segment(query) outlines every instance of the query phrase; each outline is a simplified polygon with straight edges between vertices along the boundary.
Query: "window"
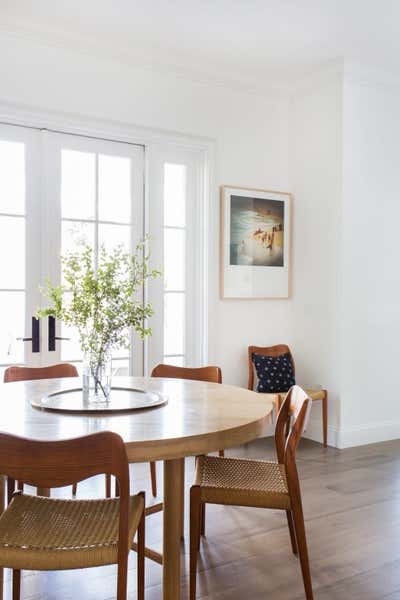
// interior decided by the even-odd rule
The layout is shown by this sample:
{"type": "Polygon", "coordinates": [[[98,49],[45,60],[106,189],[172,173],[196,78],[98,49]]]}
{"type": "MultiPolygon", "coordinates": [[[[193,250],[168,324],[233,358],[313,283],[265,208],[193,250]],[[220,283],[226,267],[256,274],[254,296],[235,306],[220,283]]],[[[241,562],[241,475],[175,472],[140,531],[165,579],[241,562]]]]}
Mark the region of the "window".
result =
{"type": "Polygon", "coordinates": [[[96,255],[102,243],[109,248],[122,242],[127,249],[132,248],[149,232],[152,265],[164,274],[152,282],[144,292],[146,300],[153,304],[154,314],[149,323],[154,334],[143,343],[134,332],[130,351],[117,352],[114,357],[115,374],[143,374],[160,362],[185,366],[197,366],[205,362],[205,324],[204,239],[203,181],[205,165],[203,152],[158,142],[148,145],[146,161],[144,146],[24,127],[0,124],[0,253],[5,258],[0,265],[0,369],[14,363],[38,366],[64,361],[80,363],[81,355],[77,336],[60,323],[56,325],[57,334],[56,350],[51,349],[48,340],[48,322],[42,320],[40,324],[40,351],[36,352],[27,338],[31,338],[32,318],[40,306],[46,303],[38,289],[49,277],[54,284],[60,281],[60,254],[73,249],[82,241],[92,244],[96,255]],[[145,167],[148,174],[146,188],[144,180],[145,167]]]}
{"type": "Polygon", "coordinates": [[[185,276],[187,231],[186,228],[186,165],[166,163],[164,167],[164,224],[163,228],[164,248],[164,349],[163,362],[180,366],[186,365],[186,358],[185,340],[186,302],[185,276]]]}
{"type": "MultiPolygon", "coordinates": [[[[82,242],[93,246],[96,262],[99,250],[103,245],[107,250],[122,244],[128,252],[134,245],[132,230],[135,221],[140,220],[141,206],[138,215],[133,213],[138,207],[133,196],[132,173],[132,157],[128,149],[116,143],[96,141],[91,142],[91,151],[72,148],[78,144],[76,138],[69,144],[68,138],[65,144],[62,134],[60,138],[61,150],[61,253],[77,249],[82,242]],[[113,154],[107,153],[107,145],[113,154]]],[[[61,336],[67,340],[61,347],[61,360],[71,362],[81,361],[81,356],[78,336],[72,329],[61,324],[61,336]]],[[[113,352],[113,372],[117,375],[130,375],[130,350],[123,349],[113,352]]],[[[84,141],[84,146],[89,146],[88,142],[84,141]]]]}
{"type": "Polygon", "coordinates": [[[162,269],[163,276],[161,280],[149,286],[149,300],[154,305],[155,315],[152,319],[153,334],[148,343],[148,365],[150,371],[157,364],[161,362],[178,366],[199,366],[205,362],[204,292],[203,234],[204,207],[201,181],[204,174],[204,160],[201,152],[189,150],[180,150],[160,147],[150,163],[154,179],[150,181],[149,228],[152,237],[151,246],[152,262],[154,267],[162,269]]]}
{"type": "Polygon", "coordinates": [[[24,346],[16,342],[16,336],[24,336],[25,322],[25,297],[26,293],[25,272],[25,247],[26,211],[25,194],[26,184],[25,143],[4,139],[0,139],[0,255],[2,259],[0,263],[0,331],[1,335],[0,356],[0,364],[5,365],[22,361],[24,357],[24,346]]]}

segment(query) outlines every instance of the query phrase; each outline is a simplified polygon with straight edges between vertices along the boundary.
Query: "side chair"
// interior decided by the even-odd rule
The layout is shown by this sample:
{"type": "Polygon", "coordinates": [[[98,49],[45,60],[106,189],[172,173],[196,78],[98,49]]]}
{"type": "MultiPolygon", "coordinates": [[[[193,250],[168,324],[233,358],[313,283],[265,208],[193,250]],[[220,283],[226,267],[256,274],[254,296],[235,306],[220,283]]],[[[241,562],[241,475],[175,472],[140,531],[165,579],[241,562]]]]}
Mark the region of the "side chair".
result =
{"type": "Polygon", "coordinates": [[[74,365],[65,363],[42,367],[9,366],[4,373],[4,383],[22,381],[68,377],[78,377],[78,371],[74,365]]]}
{"type": "MultiPolygon", "coordinates": [[[[250,346],[248,348],[248,390],[254,390],[255,384],[255,369],[253,359],[253,353],[275,358],[287,354],[289,354],[293,372],[293,376],[295,373],[295,364],[294,359],[289,347],[283,344],[268,347],[250,346]]],[[[328,393],[326,389],[316,390],[310,389],[306,389],[309,396],[313,401],[322,401],[322,418],[323,440],[323,447],[327,448],[328,416],[328,393]]],[[[286,394],[286,390],[281,392],[276,392],[276,414],[278,414],[281,403],[286,394]]]]}
{"type": "Polygon", "coordinates": [[[299,386],[293,386],[289,391],[281,406],[275,426],[275,442],[278,461],[273,462],[261,460],[204,456],[197,457],[195,476],[195,480],[190,492],[190,600],[196,600],[196,579],[197,559],[200,545],[201,523],[203,517],[202,508],[206,503],[240,506],[245,506],[285,510],[286,514],[293,553],[300,558],[306,600],[313,600],[313,595],[300,488],[296,465],[296,451],[309,417],[312,401],[299,386]]]}
{"type": "Polygon", "coordinates": [[[144,522],[145,500],[143,492],[134,496],[129,495],[129,469],[125,446],[121,437],[114,432],[101,432],[83,437],[55,442],[31,440],[0,432],[0,472],[16,480],[22,480],[33,486],[52,488],[70,485],[77,481],[103,473],[113,475],[118,479],[120,496],[116,498],[90,500],[58,499],[26,495],[20,492],[14,493],[10,504],[0,516],[0,567],[12,569],[13,600],[20,600],[21,570],[54,570],[79,569],[114,564],[118,565],[116,600],[127,600],[128,555],[136,531],[138,539],[137,599],[144,600],[144,522]]]}
{"type": "MultiPolygon", "coordinates": [[[[67,363],[62,363],[51,366],[41,367],[9,366],[4,373],[4,383],[16,382],[33,380],[75,377],[78,377],[78,371],[74,365],[67,363]]],[[[7,479],[7,493],[8,501],[10,501],[15,488],[15,482],[11,479],[7,479]]],[[[74,482],[72,492],[74,496],[77,491],[77,483],[74,482]]],[[[23,491],[23,483],[18,481],[18,488],[23,491]]]]}
{"type": "MultiPolygon", "coordinates": [[[[222,383],[222,372],[219,366],[208,366],[196,368],[181,367],[165,364],[159,364],[152,370],[151,377],[177,378],[197,381],[201,381],[220,384],[222,383]]],[[[219,457],[224,457],[224,450],[223,449],[219,450],[219,457]]],[[[161,511],[163,506],[162,503],[158,507],[161,511]]],[[[155,463],[150,463],[154,465],[153,469],[155,473],[155,463]]],[[[203,508],[203,515],[205,511],[205,508],[203,508]]]]}

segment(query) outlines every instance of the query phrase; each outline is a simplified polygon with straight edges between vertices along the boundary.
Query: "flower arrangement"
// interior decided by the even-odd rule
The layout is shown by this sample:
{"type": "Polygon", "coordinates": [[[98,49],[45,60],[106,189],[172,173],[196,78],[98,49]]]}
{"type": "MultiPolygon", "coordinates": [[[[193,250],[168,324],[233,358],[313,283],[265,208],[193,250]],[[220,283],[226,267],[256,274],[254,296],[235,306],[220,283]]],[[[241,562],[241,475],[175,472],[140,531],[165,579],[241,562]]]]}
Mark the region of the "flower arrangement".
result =
{"type": "Polygon", "coordinates": [[[51,302],[48,307],[37,311],[37,318],[52,316],[77,330],[80,344],[84,357],[83,390],[87,392],[93,388],[95,398],[108,400],[111,387],[111,352],[116,349],[128,348],[130,344],[130,332],[132,328],[139,333],[142,339],[151,334],[151,329],[146,322],[153,313],[152,304],[143,302],[143,286],[149,280],[158,276],[159,272],[150,268],[146,239],[137,245],[133,254],[128,253],[120,245],[108,252],[104,247],[100,248],[97,259],[91,246],[84,244],[76,251],[70,252],[61,257],[63,284],[54,286],[49,280],[40,292],[51,302]]]}

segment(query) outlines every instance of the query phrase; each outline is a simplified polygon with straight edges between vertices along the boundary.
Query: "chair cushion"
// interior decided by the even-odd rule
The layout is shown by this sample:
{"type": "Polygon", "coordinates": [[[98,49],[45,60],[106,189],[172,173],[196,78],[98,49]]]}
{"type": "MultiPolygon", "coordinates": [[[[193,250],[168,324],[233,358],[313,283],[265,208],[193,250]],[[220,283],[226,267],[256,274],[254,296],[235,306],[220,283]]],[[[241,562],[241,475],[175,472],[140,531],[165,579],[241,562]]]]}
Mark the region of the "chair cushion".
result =
{"type": "Polygon", "coordinates": [[[291,504],[287,484],[285,469],[284,465],[269,461],[233,458],[226,458],[211,456],[201,456],[197,458],[194,485],[200,486],[201,501],[211,503],[270,508],[289,510],[291,504]]]}
{"type": "Polygon", "coordinates": [[[295,384],[295,380],[291,358],[289,352],[276,357],[261,355],[253,352],[252,357],[258,379],[256,391],[263,393],[271,393],[286,392],[295,384]]]}
{"type": "MultiPolygon", "coordinates": [[[[118,552],[119,498],[92,500],[64,500],[17,494],[0,518],[0,565],[8,568],[34,570],[50,570],[82,568],[116,563],[118,552]]],[[[131,542],[138,526],[143,509],[143,497],[133,495],[130,499],[129,524],[129,541],[131,542]]]]}

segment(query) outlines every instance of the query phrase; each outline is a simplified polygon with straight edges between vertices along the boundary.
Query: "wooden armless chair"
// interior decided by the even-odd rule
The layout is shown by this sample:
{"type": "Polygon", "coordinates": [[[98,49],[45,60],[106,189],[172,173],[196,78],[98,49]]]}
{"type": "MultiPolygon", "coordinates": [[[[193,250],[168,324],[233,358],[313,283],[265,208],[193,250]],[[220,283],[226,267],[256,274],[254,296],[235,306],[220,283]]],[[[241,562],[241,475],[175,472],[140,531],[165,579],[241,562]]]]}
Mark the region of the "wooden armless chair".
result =
{"type": "MultiPolygon", "coordinates": [[[[248,390],[254,390],[255,384],[255,369],[253,361],[253,355],[254,353],[266,356],[277,357],[288,353],[292,364],[293,374],[295,374],[295,365],[292,353],[287,345],[283,344],[268,347],[250,346],[248,348],[248,366],[249,370],[248,381],[248,390]]],[[[323,447],[327,447],[328,413],[328,394],[326,389],[319,390],[307,389],[306,390],[309,396],[313,401],[322,401],[322,417],[323,439],[323,447]]],[[[287,392],[276,392],[276,414],[278,414],[281,403],[287,392]]]]}
{"type": "MultiPolygon", "coordinates": [[[[166,364],[159,364],[152,370],[151,377],[177,378],[222,384],[222,373],[220,367],[214,366],[208,366],[197,368],[180,367],[166,364]]],[[[219,456],[224,456],[224,450],[219,450],[219,456]]]]}
{"type": "Polygon", "coordinates": [[[85,437],[55,442],[30,440],[7,434],[0,433],[0,472],[16,480],[22,480],[33,486],[51,488],[69,485],[82,479],[104,473],[114,475],[119,482],[120,498],[94,500],[66,500],[25,495],[20,492],[15,493],[8,507],[0,516],[0,567],[11,568],[13,572],[13,600],[20,600],[21,570],[54,570],[77,569],[114,564],[118,564],[117,600],[127,600],[127,581],[128,555],[136,530],[138,534],[138,600],[144,600],[144,514],[145,500],[143,492],[134,496],[129,495],[129,468],[124,442],[120,436],[111,432],[99,432],[85,437]]]}
{"type": "MultiPolygon", "coordinates": [[[[4,383],[23,381],[69,377],[78,377],[78,372],[75,366],[67,363],[63,363],[45,367],[35,367],[11,366],[6,369],[4,373],[4,383]]],[[[15,481],[8,479],[7,482],[7,492],[8,500],[9,502],[15,489],[15,481]]],[[[73,489],[73,493],[75,496],[77,489],[77,484],[74,482],[73,489]]],[[[23,483],[19,482],[18,486],[20,490],[23,490],[23,483]]]]}
{"type": "MultiPolygon", "coordinates": [[[[220,367],[216,366],[208,366],[196,368],[181,367],[165,364],[159,364],[152,370],[151,377],[177,378],[197,381],[201,381],[220,384],[222,383],[222,372],[220,367]]],[[[224,450],[223,449],[219,450],[219,457],[224,457],[224,450]]],[[[203,524],[205,517],[205,507],[203,507],[203,524]]],[[[153,466],[155,471],[155,462],[153,466]]],[[[204,531],[204,525],[201,530],[204,531]]]]}
{"type": "Polygon", "coordinates": [[[206,503],[279,509],[286,511],[293,554],[299,555],[305,591],[306,599],[313,600],[313,596],[300,489],[295,459],[297,447],[307,422],[311,407],[312,401],[299,386],[293,386],[282,403],[275,427],[275,439],[278,462],[233,458],[221,458],[213,456],[201,456],[197,458],[194,484],[190,492],[190,600],[195,600],[196,592],[196,578],[197,556],[199,551],[202,514],[202,507],[206,503]]]}
{"type": "Polygon", "coordinates": [[[47,379],[67,377],[78,377],[78,372],[75,366],[67,363],[63,363],[45,367],[33,367],[11,366],[6,369],[4,373],[4,383],[22,381],[43,379],[47,379]]]}

